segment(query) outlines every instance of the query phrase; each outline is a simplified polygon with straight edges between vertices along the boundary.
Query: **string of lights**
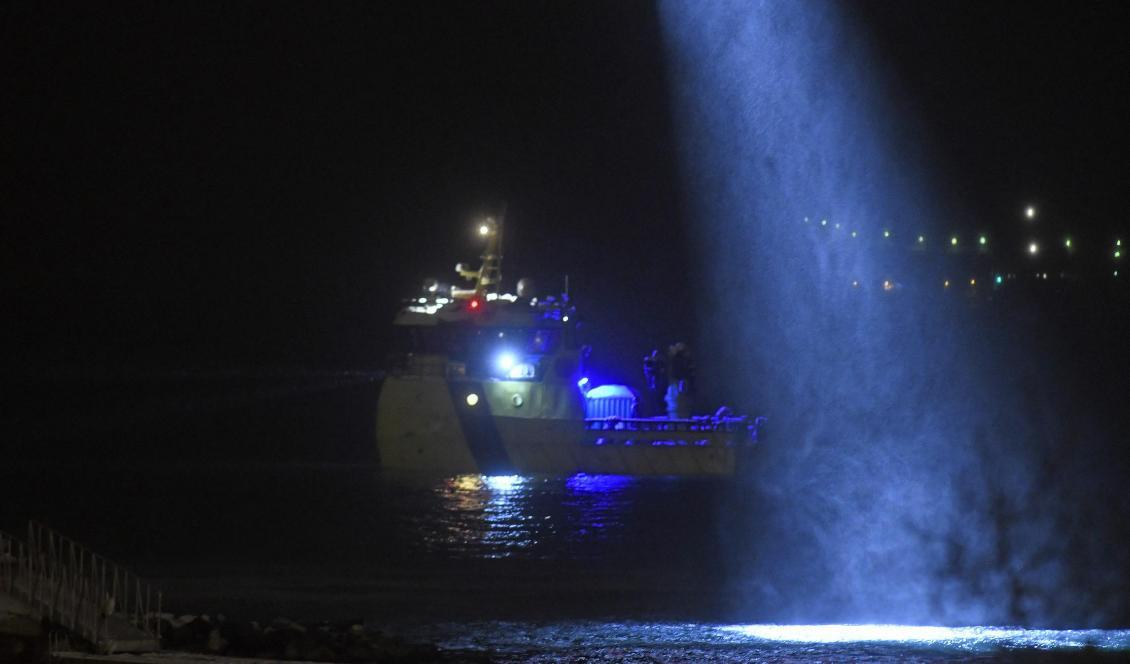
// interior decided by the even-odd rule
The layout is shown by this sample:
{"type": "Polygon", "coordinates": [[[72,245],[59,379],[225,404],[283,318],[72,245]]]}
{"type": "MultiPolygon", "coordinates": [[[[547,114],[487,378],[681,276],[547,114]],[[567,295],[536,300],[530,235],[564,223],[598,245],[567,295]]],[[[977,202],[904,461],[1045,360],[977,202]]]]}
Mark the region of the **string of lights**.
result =
{"type": "MultiPolygon", "coordinates": [[[[1026,268],[1007,270],[998,269],[964,270],[970,275],[967,279],[944,276],[937,280],[941,288],[948,290],[962,284],[973,290],[986,283],[995,289],[1014,281],[1024,279],[1037,281],[1062,280],[1078,277],[1077,271],[1048,269],[1044,263],[1052,259],[1073,261],[1093,272],[1097,271],[1114,279],[1119,279],[1123,244],[1121,236],[1111,237],[1093,244],[1083,243],[1073,234],[1061,234],[1058,242],[1046,243],[1044,239],[1049,233],[1023,232],[1028,239],[1015,245],[1026,264],[1026,268]],[[989,278],[979,283],[977,275],[987,273],[989,278]]],[[[975,257],[993,257],[1004,263],[997,244],[988,233],[965,234],[953,233],[938,238],[922,233],[905,235],[889,227],[868,233],[855,229],[845,229],[843,223],[832,221],[827,217],[804,217],[802,223],[834,235],[836,231],[844,231],[848,239],[863,246],[870,242],[878,242],[880,247],[893,248],[901,247],[914,252],[925,252],[935,248],[938,255],[975,257]],[[902,238],[912,239],[902,243],[902,238]]],[[[899,283],[889,277],[871,280],[885,291],[890,292],[899,288],[899,283]]],[[[1035,206],[1027,206],[1022,215],[1029,228],[1038,216],[1035,206]]],[[[853,289],[863,288],[868,282],[859,278],[850,278],[850,284],[853,289]]]]}

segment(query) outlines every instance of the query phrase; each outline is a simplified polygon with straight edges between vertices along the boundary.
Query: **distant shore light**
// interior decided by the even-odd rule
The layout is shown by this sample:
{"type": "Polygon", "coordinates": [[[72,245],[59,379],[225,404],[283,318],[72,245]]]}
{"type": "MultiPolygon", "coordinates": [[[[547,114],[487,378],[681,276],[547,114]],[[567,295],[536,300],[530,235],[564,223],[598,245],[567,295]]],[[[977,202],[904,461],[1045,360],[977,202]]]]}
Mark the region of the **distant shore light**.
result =
{"type": "Polygon", "coordinates": [[[883,237],[886,238],[890,238],[891,234],[892,233],[888,230],[884,230],[883,233],[883,237]]]}
{"type": "Polygon", "coordinates": [[[925,240],[924,236],[920,235],[919,235],[917,239],[917,241],[919,244],[923,244],[925,240]]]}
{"type": "Polygon", "coordinates": [[[1034,206],[1030,206],[1026,208],[1025,213],[1026,218],[1030,220],[1035,218],[1036,214],[1036,210],[1034,206]]]}
{"type": "Polygon", "coordinates": [[[987,245],[987,238],[984,234],[979,237],[979,243],[982,247],[987,245]]]}
{"type": "Polygon", "coordinates": [[[951,246],[955,246],[955,248],[958,244],[958,239],[956,236],[952,236],[954,237],[951,237],[950,242],[951,246]]]}
{"type": "Polygon", "coordinates": [[[1028,247],[1028,251],[1030,255],[1034,255],[1038,254],[1039,248],[1038,244],[1035,242],[1031,242],[1028,247]]]}

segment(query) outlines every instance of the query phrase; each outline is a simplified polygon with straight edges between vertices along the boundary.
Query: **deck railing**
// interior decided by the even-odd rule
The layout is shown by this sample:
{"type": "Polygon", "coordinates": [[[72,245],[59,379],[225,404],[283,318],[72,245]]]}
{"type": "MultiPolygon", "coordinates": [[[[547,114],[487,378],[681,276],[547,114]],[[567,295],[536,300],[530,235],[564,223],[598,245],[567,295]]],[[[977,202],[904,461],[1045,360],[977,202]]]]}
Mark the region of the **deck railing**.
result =
{"type": "Polygon", "coordinates": [[[25,554],[23,543],[0,530],[0,592],[13,595],[16,578],[25,554]]]}
{"type": "Polygon", "coordinates": [[[150,638],[159,643],[162,595],[129,571],[111,562],[42,524],[30,522],[26,544],[0,532],[0,589],[28,604],[38,615],[100,647],[113,637],[111,623],[125,621],[141,632],[139,638],[150,638]]]}

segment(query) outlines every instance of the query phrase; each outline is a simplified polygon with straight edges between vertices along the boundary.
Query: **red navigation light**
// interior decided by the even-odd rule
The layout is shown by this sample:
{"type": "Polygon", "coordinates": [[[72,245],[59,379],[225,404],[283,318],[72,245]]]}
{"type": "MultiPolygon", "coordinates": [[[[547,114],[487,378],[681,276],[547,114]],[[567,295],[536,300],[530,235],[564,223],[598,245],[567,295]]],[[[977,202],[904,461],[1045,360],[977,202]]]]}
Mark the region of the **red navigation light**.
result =
{"type": "Polygon", "coordinates": [[[481,298],[477,296],[470,298],[468,305],[468,309],[473,312],[481,311],[483,307],[483,302],[481,298]]]}

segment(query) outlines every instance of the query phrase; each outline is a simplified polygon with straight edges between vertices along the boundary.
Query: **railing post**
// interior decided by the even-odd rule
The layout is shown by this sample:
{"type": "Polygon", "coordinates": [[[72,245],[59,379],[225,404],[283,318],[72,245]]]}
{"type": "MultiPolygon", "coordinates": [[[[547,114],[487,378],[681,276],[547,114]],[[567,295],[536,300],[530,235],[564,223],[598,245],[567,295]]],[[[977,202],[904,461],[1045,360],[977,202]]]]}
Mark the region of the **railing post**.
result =
{"type": "Polygon", "coordinates": [[[29,521],[27,528],[27,544],[0,532],[0,590],[6,590],[26,601],[39,615],[71,630],[101,648],[110,634],[110,618],[115,614],[159,642],[161,635],[160,614],[164,596],[128,570],[109,563],[72,540],[36,522],[29,521]],[[157,610],[154,614],[153,595],[156,591],[157,610]]]}

